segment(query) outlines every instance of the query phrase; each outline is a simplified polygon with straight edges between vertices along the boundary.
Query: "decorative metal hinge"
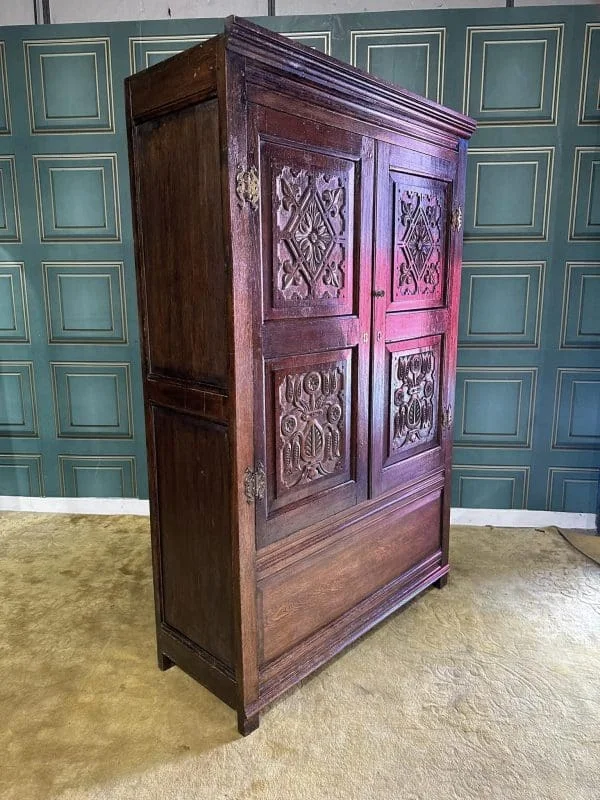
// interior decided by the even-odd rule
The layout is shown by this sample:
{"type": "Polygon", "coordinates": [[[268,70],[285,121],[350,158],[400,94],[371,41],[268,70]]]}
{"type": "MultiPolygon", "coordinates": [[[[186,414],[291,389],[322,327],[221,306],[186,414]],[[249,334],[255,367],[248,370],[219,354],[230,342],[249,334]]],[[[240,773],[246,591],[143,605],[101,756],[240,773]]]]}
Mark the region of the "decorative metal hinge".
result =
{"type": "Polygon", "coordinates": [[[247,171],[243,165],[238,165],[238,171],[236,175],[236,192],[238,199],[239,206],[244,207],[245,203],[249,203],[253,210],[257,209],[259,201],[259,181],[257,169],[252,165],[247,171]]]}
{"type": "Polygon", "coordinates": [[[458,232],[461,230],[463,221],[463,212],[461,206],[457,206],[452,212],[451,221],[451,226],[453,231],[458,232]]]}
{"type": "Polygon", "coordinates": [[[252,504],[257,499],[261,501],[264,497],[266,482],[266,478],[264,465],[259,461],[255,470],[250,467],[246,469],[244,477],[244,490],[246,498],[248,504],[252,504]]]}
{"type": "Polygon", "coordinates": [[[441,424],[444,429],[448,429],[451,425],[453,420],[452,413],[452,408],[450,405],[443,409],[441,417],[441,424]]]}

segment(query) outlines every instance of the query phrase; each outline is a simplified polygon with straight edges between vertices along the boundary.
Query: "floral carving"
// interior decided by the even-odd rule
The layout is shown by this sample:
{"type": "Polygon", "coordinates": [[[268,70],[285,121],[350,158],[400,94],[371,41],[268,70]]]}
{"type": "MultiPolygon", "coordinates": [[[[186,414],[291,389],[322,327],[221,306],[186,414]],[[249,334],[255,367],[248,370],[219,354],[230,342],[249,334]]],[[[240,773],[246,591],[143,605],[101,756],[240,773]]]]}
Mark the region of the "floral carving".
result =
{"type": "Polygon", "coordinates": [[[397,451],[409,445],[421,444],[431,439],[435,431],[436,399],[435,356],[432,349],[406,355],[398,354],[392,362],[393,421],[392,434],[392,451],[397,451]]]}
{"type": "Polygon", "coordinates": [[[346,189],[344,176],[329,176],[322,173],[312,174],[305,170],[295,170],[285,166],[276,178],[276,190],[277,208],[274,235],[277,255],[276,288],[283,301],[319,301],[337,299],[343,294],[345,282],[346,242],[346,189]]]}
{"type": "Polygon", "coordinates": [[[284,487],[289,488],[329,475],[343,468],[344,455],[344,394],[345,364],[329,365],[303,373],[283,375],[278,387],[278,401],[280,480],[284,487]]]}
{"type": "Polygon", "coordinates": [[[440,196],[423,191],[403,190],[399,188],[397,192],[395,258],[395,294],[402,296],[431,295],[440,292],[443,266],[443,207],[440,196]]]}

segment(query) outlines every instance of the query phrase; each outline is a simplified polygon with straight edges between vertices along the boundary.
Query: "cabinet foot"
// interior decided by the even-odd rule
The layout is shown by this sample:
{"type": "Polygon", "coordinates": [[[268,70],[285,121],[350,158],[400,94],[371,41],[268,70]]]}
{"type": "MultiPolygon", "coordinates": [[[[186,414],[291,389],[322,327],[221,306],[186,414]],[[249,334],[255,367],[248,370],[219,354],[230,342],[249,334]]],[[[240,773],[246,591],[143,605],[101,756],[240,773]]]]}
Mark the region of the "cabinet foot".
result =
{"type": "Polygon", "coordinates": [[[260,717],[259,713],[247,717],[244,712],[238,712],[238,731],[242,736],[246,736],[256,730],[259,726],[260,717]]]}
{"type": "Polygon", "coordinates": [[[445,575],[440,578],[435,582],[435,586],[439,589],[440,589],[444,588],[447,584],[448,580],[448,573],[445,574],[445,575]]]}
{"type": "Polygon", "coordinates": [[[163,653],[159,652],[157,656],[158,667],[161,671],[165,671],[169,669],[174,666],[174,662],[167,656],[163,653]]]}

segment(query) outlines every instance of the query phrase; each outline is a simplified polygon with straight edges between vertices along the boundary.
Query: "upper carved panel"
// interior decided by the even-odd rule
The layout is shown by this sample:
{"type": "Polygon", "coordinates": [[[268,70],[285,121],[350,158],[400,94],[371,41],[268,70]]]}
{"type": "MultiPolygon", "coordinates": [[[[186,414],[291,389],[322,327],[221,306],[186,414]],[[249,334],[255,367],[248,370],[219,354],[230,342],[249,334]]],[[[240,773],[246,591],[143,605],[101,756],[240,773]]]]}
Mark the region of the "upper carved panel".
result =
{"type": "Polygon", "coordinates": [[[403,183],[396,183],[394,230],[393,287],[393,302],[415,307],[433,306],[440,304],[443,297],[446,249],[445,244],[446,218],[447,211],[445,193],[441,186],[439,192],[432,188],[413,187],[403,183]]]}
{"type": "Polygon", "coordinates": [[[278,437],[279,485],[283,490],[310,483],[322,477],[330,476],[346,469],[346,423],[345,398],[346,362],[320,366],[305,372],[281,374],[277,391],[277,421],[279,425],[278,437]]]}
{"type": "Polygon", "coordinates": [[[304,169],[295,170],[286,165],[276,177],[276,207],[274,233],[277,262],[275,267],[278,299],[285,305],[308,302],[314,303],[338,299],[345,294],[347,279],[346,270],[347,248],[347,179],[345,175],[330,175],[319,172],[310,172],[304,169]]]}

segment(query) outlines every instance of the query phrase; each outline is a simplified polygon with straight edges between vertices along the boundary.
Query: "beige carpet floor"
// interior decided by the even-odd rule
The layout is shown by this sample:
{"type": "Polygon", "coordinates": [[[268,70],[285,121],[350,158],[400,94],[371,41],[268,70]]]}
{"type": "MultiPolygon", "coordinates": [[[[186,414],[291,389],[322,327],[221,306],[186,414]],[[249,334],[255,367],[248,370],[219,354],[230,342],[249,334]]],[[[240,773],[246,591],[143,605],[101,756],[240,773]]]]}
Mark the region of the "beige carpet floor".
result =
{"type": "Polygon", "coordinates": [[[568,529],[558,528],[559,532],[571,545],[589,558],[595,561],[600,565],[600,536],[593,531],[586,531],[578,529],[568,529]]]}
{"type": "Polygon", "coordinates": [[[234,713],[176,668],[162,674],[156,669],[147,520],[142,518],[0,513],[0,796],[5,800],[206,800],[597,800],[600,796],[600,567],[570,547],[557,532],[490,528],[454,528],[452,538],[453,571],[447,589],[431,591],[385,623],[263,715],[260,730],[243,740],[236,733],[234,713]]]}

